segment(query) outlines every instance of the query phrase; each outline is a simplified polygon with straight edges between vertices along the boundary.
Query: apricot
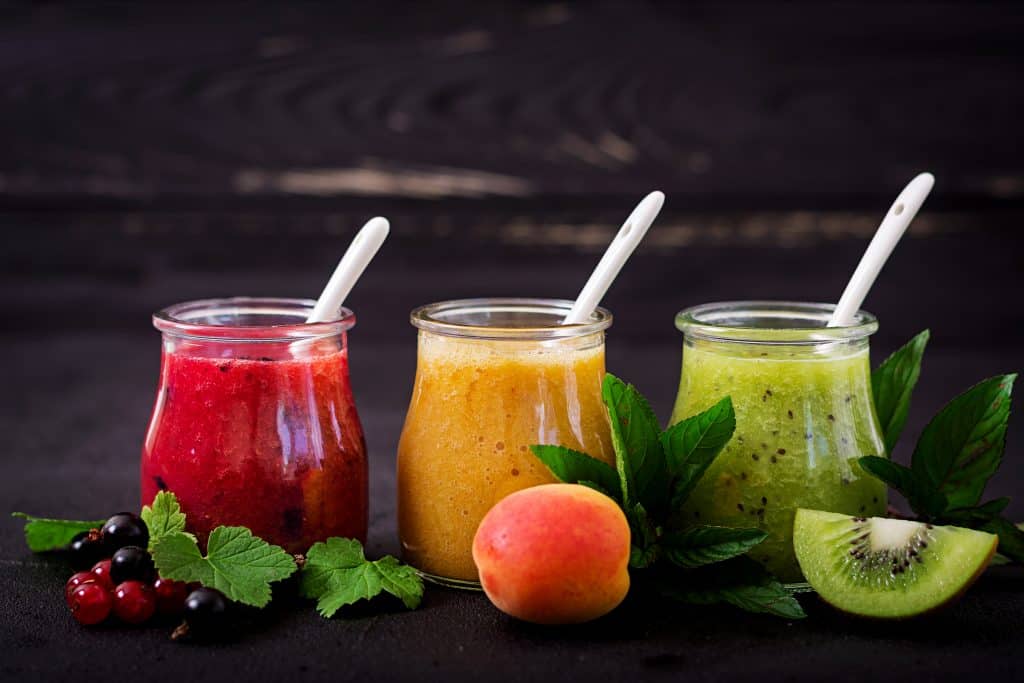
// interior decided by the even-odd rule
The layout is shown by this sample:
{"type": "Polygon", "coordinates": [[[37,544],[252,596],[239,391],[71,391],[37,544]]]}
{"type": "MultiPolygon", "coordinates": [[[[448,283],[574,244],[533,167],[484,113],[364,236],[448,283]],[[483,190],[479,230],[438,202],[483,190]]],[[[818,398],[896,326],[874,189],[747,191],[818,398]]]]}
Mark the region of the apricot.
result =
{"type": "Polygon", "coordinates": [[[484,592],[498,609],[521,620],[542,624],[565,624],[586,622],[608,613],[622,602],[629,589],[630,530],[623,512],[612,499],[591,488],[573,484],[547,484],[521,490],[504,498],[486,514],[475,534],[472,551],[484,592]]]}

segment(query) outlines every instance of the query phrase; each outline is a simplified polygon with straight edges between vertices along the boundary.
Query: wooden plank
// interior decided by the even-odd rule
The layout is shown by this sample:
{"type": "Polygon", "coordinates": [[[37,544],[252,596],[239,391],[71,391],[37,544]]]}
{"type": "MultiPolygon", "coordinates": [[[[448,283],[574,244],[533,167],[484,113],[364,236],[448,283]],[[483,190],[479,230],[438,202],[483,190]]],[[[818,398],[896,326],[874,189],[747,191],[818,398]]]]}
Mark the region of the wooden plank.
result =
{"type": "Polygon", "coordinates": [[[921,167],[937,172],[939,194],[986,206],[1019,205],[1024,194],[1021,126],[1024,11],[1015,3],[895,3],[880,7],[830,3],[607,2],[572,4],[520,3],[338,3],[275,8],[252,4],[174,5],[28,5],[7,10],[0,32],[0,204],[11,206],[75,205],[86,200],[171,206],[207,201],[249,205],[266,197],[288,202],[346,198],[497,198],[513,202],[593,202],[659,187],[695,206],[875,206],[921,167]]]}

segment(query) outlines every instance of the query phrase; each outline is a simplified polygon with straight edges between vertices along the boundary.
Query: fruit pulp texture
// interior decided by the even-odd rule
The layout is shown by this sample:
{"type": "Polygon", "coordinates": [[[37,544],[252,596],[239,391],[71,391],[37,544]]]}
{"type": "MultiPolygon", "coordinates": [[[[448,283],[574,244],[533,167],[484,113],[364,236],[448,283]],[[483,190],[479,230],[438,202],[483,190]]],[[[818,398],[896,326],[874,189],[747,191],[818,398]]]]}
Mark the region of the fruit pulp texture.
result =
{"type": "Polygon", "coordinates": [[[698,341],[684,345],[680,390],[671,420],[673,424],[708,407],[730,395],[736,412],[735,434],[698,483],[681,512],[686,523],[761,528],[770,535],[749,554],[782,579],[793,582],[802,578],[792,547],[792,529],[796,509],[802,507],[862,516],[883,515],[887,507],[886,485],[862,471],[854,459],[867,455],[885,455],[871,392],[868,349],[831,351],[801,347],[698,341]]]}
{"type": "Polygon", "coordinates": [[[421,333],[415,387],[398,450],[398,502],[400,535],[405,561],[432,576],[474,582],[479,576],[472,557],[472,542],[478,525],[492,506],[513,491],[557,481],[528,448],[535,444],[556,444],[579,450],[609,463],[614,462],[607,416],[600,397],[604,371],[604,348],[601,342],[581,350],[575,339],[549,342],[465,340],[421,333]]]}
{"type": "Polygon", "coordinates": [[[142,457],[141,486],[143,504],[148,504],[160,489],[174,491],[187,517],[188,527],[203,539],[218,525],[244,525],[258,536],[291,552],[306,552],[313,543],[334,535],[365,540],[367,525],[367,465],[365,445],[349,382],[347,350],[306,357],[269,360],[209,358],[173,352],[164,352],[160,389],[142,457]]]}

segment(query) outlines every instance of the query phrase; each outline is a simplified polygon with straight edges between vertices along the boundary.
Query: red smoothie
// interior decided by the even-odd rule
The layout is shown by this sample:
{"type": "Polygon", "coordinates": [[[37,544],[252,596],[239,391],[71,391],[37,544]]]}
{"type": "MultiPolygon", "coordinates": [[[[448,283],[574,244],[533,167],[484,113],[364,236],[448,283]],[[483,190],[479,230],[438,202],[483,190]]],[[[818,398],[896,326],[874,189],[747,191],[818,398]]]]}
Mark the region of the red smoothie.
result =
{"type": "Polygon", "coordinates": [[[253,533],[292,552],[305,552],[315,542],[334,535],[365,540],[367,525],[367,461],[363,435],[350,387],[345,334],[298,345],[289,341],[256,341],[169,336],[166,328],[159,391],[142,455],[141,486],[143,503],[148,504],[160,489],[174,491],[187,516],[189,529],[204,539],[218,524],[248,526],[253,533]]]}

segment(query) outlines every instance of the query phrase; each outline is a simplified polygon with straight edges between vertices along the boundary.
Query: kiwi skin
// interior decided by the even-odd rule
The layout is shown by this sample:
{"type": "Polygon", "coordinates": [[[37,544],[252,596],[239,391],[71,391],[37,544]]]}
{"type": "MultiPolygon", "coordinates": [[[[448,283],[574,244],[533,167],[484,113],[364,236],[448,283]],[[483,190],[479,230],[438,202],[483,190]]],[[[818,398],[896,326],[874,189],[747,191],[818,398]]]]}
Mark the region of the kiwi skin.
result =
{"type": "MultiPolygon", "coordinates": [[[[798,560],[806,559],[813,564],[801,567],[821,600],[841,612],[870,621],[904,621],[911,618],[934,614],[955,602],[972,586],[989,565],[998,548],[999,538],[993,534],[963,529],[975,535],[975,549],[982,552],[970,557],[974,568],[970,576],[965,577],[956,592],[946,596],[943,600],[919,611],[906,611],[902,613],[877,613],[870,610],[858,611],[856,602],[850,602],[842,592],[834,592],[835,587],[827,577],[814,570],[819,564],[813,561],[815,554],[814,548],[817,544],[813,539],[819,538],[812,532],[820,532],[820,524],[846,520],[855,521],[855,518],[840,514],[806,509],[797,510],[796,527],[804,526],[802,534],[795,529],[794,538],[798,560]],[[980,536],[990,537],[988,541],[979,547],[980,536]],[[847,605],[836,604],[836,598],[847,605]],[[806,520],[802,524],[797,521],[802,518],[806,520]],[[818,581],[811,580],[816,573],[818,581]],[[828,598],[830,592],[834,600],[828,598]],[[824,582],[816,586],[819,580],[824,582]]],[[[878,597],[884,599],[886,589],[879,589],[878,597]]]]}
{"type": "Polygon", "coordinates": [[[935,614],[944,610],[959,601],[968,590],[987,569],[997,550],[998,544],[998,539],[985,559],[979,566],[973,575],[968,579],[960,590],[945,601],[929,609],[914,614],[892,617],[859,614],[845,609],[829,601],[823,596],[818,594],[819,599],[844,614],[852,616],[865,621],[880,622],[906,621],[935,614]]]}

